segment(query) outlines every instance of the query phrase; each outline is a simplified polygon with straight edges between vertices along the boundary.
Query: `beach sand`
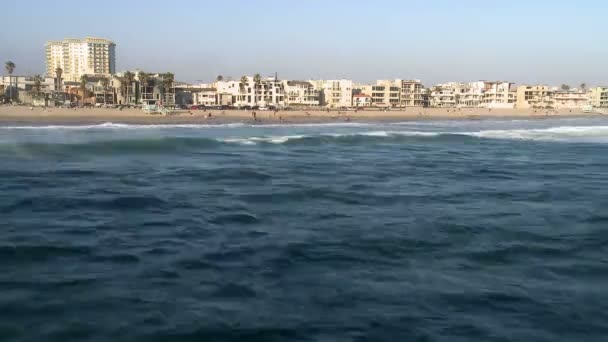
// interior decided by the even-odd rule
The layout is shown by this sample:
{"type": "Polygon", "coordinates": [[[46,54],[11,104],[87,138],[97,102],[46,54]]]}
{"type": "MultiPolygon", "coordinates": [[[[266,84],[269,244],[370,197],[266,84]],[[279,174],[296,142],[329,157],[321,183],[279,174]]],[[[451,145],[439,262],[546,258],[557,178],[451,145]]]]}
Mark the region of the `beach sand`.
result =
{"type": "MultiPolygon", "coordinates": [[[[115,123],[140,124],[217,124],[238,122],[253,123],[252,111],[236,110],[191,110],[183,110],[169,116],[145,114],[141,109],[130,109],[82,108],[69,109],[65,108],[48,108],[20,106],[6,106],[0,106],[0,124],[30,123],[35,124],[89,124],[110,122],[115,123]],[[211,118],[206,117],[211,113],[211,118]]],[[[542,110],[493,109],[480,108],[467,109],[423,108],[409,108],[404,109],[387,111],[372,109],[368,109],[361,111],[345,111],[301,110],[272,112],[272,111],[256,111],[258,122],[265,123],[318,123],[351,121],[355,122],[376,121],[449,120],[463,120],[495,119],[500,118],[537,119],[561,117],[571,117],[594,116],[593,114],[585,114],[580,110],[562,110],[549,112],[542,110]]]]}

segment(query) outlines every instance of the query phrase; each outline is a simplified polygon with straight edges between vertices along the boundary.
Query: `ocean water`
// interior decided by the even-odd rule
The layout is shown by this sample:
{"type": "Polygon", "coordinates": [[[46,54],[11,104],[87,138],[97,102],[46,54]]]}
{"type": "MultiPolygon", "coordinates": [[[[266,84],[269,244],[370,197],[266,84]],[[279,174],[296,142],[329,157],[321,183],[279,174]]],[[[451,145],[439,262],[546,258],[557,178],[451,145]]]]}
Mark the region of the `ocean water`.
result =
{"type": "Polygon", "coordinates": [[[524,120],[276,125],[175,125],[143,126],[106,123],[87,126],[0,126],[0,341],[536,341],[605,341],[608,337],[608,119],[594,119],[524,120]]]}

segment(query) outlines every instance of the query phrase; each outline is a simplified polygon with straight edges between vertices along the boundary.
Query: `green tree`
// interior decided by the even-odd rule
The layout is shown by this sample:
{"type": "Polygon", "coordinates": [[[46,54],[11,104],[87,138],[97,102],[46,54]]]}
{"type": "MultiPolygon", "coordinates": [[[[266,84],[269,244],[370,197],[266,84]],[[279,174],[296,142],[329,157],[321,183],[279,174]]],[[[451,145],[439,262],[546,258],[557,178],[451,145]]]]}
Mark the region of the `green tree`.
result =
{"type": "Polygon", "coordinates": [[[62,90],[62,84],[61,86],[62,81],[62,77],[63,71],[61,67],[57,67],[55,70],[56,78],[56,90],[62,90]]]}
{"type": "Polygon", "coordinates": [[[249,81],[247,77],[248,76],[242,76],[240,80],[239,86],[241,91],[241,102],[244,102],[245,96],[244,94],[246,93],[245,91],[248,83],[249,81]]]}
{"type": "Polygon", "coordinates": [[[84,106],[84,101],[86,96],[88,79],[87,75],[82,75],[80,79],[80,88],[79,86],[81,93],[82,103],[84,106]]]}
{"type": "Polygon", "coordinates": [[[587,86],[586,83],[585,84],[584,82],[580,84],[580,88],[582,91],[586,91],[587,86]]]}
{"type": "Polygon", "coordinates": [[[253,78],[254,86],[254,101],[255,105],[257,105],[258,91],[259,87],[261,83],[261,77],[259,73],[256,73],[253,78]]]}
{"type": "Polygon", "coordinates": [[[219,82],[224,80],[224,79],[223,75],[219,75],[215,78],[217,79],[215,80],[219,82]]]}
{"type": "Polygon", "coordinates": [[[108,104],[107,103],[106,99],[108,90],[109,88],[110,82],[109,78],[105,77],[100,80],[100,82],[102,87],[104,100],[104,105],[108,104]]]}
{"type": "Polygon", "coordinates": [[[164,92],[165,98],[165,102],[167,102],[166,99],[166,94],[170,94],[172,89],[174,86],[174,74],[169,72],[165,72],[167,73],[162,74],[162,87],[164,92]]]}
{"type": "Polygon", "coordinates": [[[138,76],[140,87],[140,101],[142,97],[143,99],[143,95],[147,93],[147,88],[149,85],[150,75],[143,71],[138,72],[138,76]]]}
{"type": "Polygon", "coordinates": [[[127,70],[124,74],[124,80],[126,84],[126,104],[130,104],[130,98],[132,91],[132,86],[135,79],[135,74],[127,70]]]}
{"type": "Polygon", "coordinates": [[[5,68],[9,75],[9,97],[12,101],[13,98],[12,87],[12,75],[16,67],[15,63],[11,61],[7,61],[5,64],[5,68]]]}
{"type": "Polygon", "coordinates": [[[562,89],[560,90],[566,91],[570,90],[570,86],[566,84],[562,84],[560,88],[562,89]]]}
{"type": "Polygon", "coordinates": [[[33,94],[35,98],[39,98],[42,93],[42,82],[43,80],[41,75],[38,74],[34,76],[34,82],[32,90],[32,94],[33,94]]]}

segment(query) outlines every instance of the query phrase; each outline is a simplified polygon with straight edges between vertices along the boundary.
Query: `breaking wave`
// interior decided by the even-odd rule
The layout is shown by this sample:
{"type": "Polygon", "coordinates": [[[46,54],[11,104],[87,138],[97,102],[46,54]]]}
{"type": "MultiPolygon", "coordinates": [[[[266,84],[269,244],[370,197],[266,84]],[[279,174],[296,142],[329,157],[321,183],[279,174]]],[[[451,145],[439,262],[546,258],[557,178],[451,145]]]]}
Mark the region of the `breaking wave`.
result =
{"type": "MultiPolygon", "coordinates": [[[[175,136],[170,133],[157,136],[153,135],[136,135],[127,138],[113,139],[106,137],[94,138],[82,141],[37,142],[0,139],[0,154],[29,156],[44,155],[107,154],[120,153],[124,154],[135,153],[143,153],[152,154],[183,151],[212,150],[220,147],[241,146],[286,145],[284,146],[338,144],[343,145],[401,143],[460,141],[464,139],[476,139],[481,141],[491,139],[565,142],[572,143],[608,143],[608,126],[563,126],[550,128],[494,130],[464,131],[370,130],[347,132],[309,132],[300,134],[247,136],[240,136],[196,134],[183,137],[175,136]]],[[[90,127],[137,127],[137,125],[105,124],[90,127]]],[[[44,126],[48,129],[52,127],[70,127],[68,126],[44,126]]],[[[176,125],[165,125],[162,127],[176,127],[176,125]]],[[[185,127],[197,127],[202,125],[189,125],[185,127]]]]}

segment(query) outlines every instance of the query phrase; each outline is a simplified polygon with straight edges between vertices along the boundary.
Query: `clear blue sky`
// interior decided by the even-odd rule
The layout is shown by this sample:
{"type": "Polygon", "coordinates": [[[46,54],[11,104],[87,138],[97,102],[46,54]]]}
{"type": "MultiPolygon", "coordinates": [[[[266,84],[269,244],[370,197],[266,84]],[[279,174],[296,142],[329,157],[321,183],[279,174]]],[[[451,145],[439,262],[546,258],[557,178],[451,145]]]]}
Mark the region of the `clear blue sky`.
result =
{"type": "Polygon", "coordinates": [[[501,79],[524,83],[608,84],[608,1],[517,0],[490,1],[466,0],[391,0],[381,1],[303,0],[299,1],[277,0],[203,0],[145,1],[137,0],[71,1],[13,0],[2,4],[2,29],[0,33],[0,60],[14,60],[18,73],[42,73],[44,69],[44,44],[47,40],[91,36],[113,39],[117,44],[117,70],[138,68],[148,71],[173,71],[180,81],[210,81],[220,74],[237,78],[244,74],[260,73],[264,75],[278,73],[280,77],[295,79],[322,78],[350,78],[358,82],[389,78],[420,78],[427,84],[456,80],[501,79]]]}

